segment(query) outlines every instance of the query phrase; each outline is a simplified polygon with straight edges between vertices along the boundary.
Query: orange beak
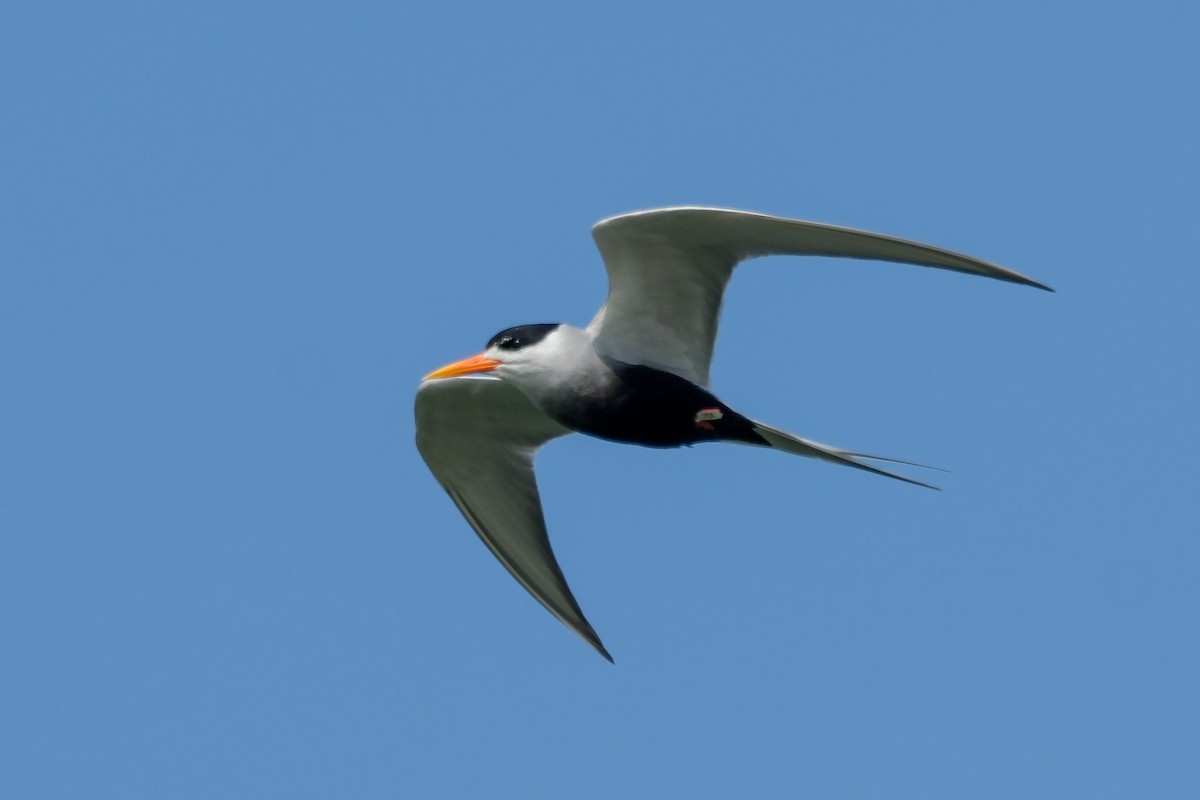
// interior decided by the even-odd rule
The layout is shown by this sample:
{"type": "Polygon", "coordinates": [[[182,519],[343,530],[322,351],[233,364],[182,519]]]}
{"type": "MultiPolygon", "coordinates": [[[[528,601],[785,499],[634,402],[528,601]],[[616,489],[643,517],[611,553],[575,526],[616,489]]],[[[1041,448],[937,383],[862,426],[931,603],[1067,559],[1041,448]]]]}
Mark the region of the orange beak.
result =
{"type": "Polygon", "coordinates": [[[423,380],[428,380],[461,376],[465,375],[492,371],[503,362],[485,357],[481,354],[446,365],[426,375],[423,380]]]}

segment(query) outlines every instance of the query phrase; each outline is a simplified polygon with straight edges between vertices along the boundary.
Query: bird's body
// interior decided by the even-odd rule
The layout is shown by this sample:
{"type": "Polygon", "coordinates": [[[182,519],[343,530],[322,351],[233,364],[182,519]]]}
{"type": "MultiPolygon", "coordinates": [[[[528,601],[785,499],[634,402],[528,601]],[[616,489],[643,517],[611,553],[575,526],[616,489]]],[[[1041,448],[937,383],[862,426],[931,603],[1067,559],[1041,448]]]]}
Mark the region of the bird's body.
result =
{"type": "Polygon", "coordinates": [[[709,367],[724,288],[736,265],[746,258],[767,254],[825,255],[898,261],[972,273],[1046,289],[1044,285],[1002,267],[938,248],[861,231],[729,210],[684,208],[635,213],[601,221],[593,231],[610,275],[609,299],[586,330],[563,324],[522,325],[497,333],[481,355],[452,364],[427,375],[416,397],[417,445],[429,467],[489,549],[539,602],[611,660],[576,603],[550,548],[533,472],[533,458],[540,445],[573,431],[621,443],[663,448],[719,441],[771,448],[834,462],[921,485],[928,485],[867,462],[895,460],[859,454],[798,437],[740,415],[708,390],[709,367]]]}
{"type": "Polygon", "coordinates": [[[766,441],[752,431],[752,422],[727,406],[708,390],[675,375],[654,368],[611,361],[606,364],[611,369],[612,381],[602,397],[591,396],[564,415],[551,414],[555,420],[578,432],[617,442],[664,448],[692,445],[702,442],[723,440],[765,445],[766,441]]]}
{"type": "Polygon", "coordinates": [[[556,357],[553,370],[514,374],[509,380],[526,394],[543,413],[570,430],[621,443],[667,448],[723,439],[735,439],[765,445],[765,441],[750,432],[748,421],[723,404],[708,390],[672,373],[638,364],[629,364],[599,355],[588,332],[562,323],[512,328],[497,335],[493,340],[511,339],[529,344],[531,330],[537,329],[540,345],[550,348],[556,357]]]}

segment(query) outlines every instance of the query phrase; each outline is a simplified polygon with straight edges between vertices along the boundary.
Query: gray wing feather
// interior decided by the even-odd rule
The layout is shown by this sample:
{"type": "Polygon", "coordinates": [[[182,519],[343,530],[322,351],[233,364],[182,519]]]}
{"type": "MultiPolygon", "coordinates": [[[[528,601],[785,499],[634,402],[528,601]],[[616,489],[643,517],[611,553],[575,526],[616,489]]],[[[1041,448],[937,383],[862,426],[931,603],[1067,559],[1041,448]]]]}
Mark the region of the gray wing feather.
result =
{"type": "Polygon", "coordinates": [[[606,303],[590,326],[598,349],[619,360],[663,369],[706,386],[724,290],[735,266],[744,259],[769,255],[815,255],[879,260],[926,266],[979,275],[1049,290],[1047,286],[1004,267],[944,249],[866,231],[726,209],[700,208],[668,208],[621,215],[598,222],[592,232],[608,271],[610,288],[606,303]]]}
{"type": "Polygon", "coordinates": [[[427,465],[483,542],[520,584],[554,615],[611,661],[594,628],[588,623],[571,592],[550,546],[532,464],[537,450],[548,440],[571,432],[544,415],[520,391],[500,381],[486,378],[452,378],[427,381],[418,389],[415,405],[417,446],[427,465]]]}

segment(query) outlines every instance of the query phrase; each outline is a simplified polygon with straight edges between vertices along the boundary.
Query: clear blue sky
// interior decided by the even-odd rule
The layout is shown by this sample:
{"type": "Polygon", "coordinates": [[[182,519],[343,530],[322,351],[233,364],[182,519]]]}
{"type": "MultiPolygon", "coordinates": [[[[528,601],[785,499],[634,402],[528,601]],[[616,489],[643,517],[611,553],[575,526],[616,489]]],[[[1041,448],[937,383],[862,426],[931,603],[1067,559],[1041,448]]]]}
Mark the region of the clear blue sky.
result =
{"type": "Polygon", "coordinates": [[[1200,510],[1197,503],[1200,120],[1196,6],[1185,3],[419,4],[408,3],[9,4],[0,27],[0,788],[3,798],[653,797],[1008,798],[1200,797],[1200,510]],[[877,230],[990,258],[1058,288],[1058,294],[913,267],[792,259],[751,262],[733,280],[714,366],[714,389],[740,411],[819,441],[948,467],[942,494],[776,453],[718,445],[663,453],[572,436],[545,449],[538,463],[553,543],[580,602],[617,660],[610,666],[539,607],[491,558],[429,475],[413,447],[412,396],[421,376],[516,323],[590,320],[607,287],[588,229],[602,216],[673,203],[729,206],[877,230]]]}

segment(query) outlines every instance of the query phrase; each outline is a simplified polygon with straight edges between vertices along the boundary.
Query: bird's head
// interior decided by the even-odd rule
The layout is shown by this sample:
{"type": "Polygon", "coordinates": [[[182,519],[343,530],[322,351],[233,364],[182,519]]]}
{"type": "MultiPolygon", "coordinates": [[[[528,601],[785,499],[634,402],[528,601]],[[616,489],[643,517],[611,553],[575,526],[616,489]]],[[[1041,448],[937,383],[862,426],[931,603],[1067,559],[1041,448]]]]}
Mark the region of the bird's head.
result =
{"type": "Polygon", "coordinates": [[[574,355],[585,343],[590,345],[590,340],[584,331],[555,323],[525,325],[509,328],[493,336],[482,353],[447,365],[426,375],[425,380],[487,374],[519,384],[534,383],[542,384],[553,383],[555,376],[569,372],[570,364],[578,360],[574,355]]]}

